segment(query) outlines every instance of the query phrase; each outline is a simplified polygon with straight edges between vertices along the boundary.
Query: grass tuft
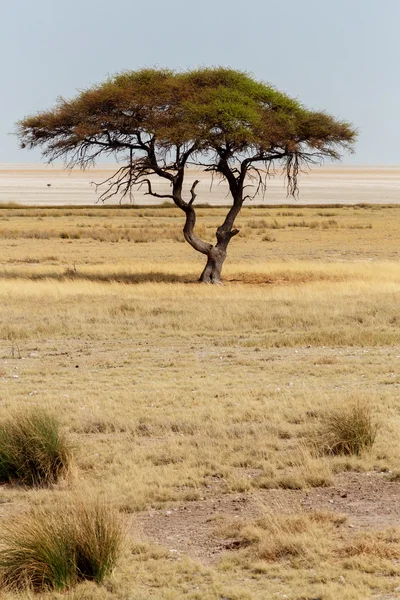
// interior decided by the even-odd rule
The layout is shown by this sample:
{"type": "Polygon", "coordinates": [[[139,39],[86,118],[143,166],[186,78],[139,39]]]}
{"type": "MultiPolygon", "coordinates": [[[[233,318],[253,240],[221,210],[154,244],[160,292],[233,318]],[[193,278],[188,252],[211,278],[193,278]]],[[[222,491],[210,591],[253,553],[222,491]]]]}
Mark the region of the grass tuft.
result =
{"type": "Polygon", "coordinates": [[[16,413],[0,425],[0,482],[10,483],[15,482],[30,486],[46,486],[54,484],[69,473],[72,465],[72,450],[65,436],[61,433],[58,421],[45,411],[36,408],[26,414],[16,413]]]}
{"type": "Polygon", "coordinates": [[[349,403],[345,403],[327,413],[323,420],[320,435],[319,447],[322,447],[325,453],[337,455],[352,455],[359,456],[365,451],[369,450],[374,444],[378,430],[378,424],[375,422],[370,404],[360,399],[356,398],[349,401],[349,403]]]}
{"type": "Polygon", "coordinates": [[[322,558],[326,558],[331,550],[332,539],[335,529],[344,523],[345,519],[342,515],[326,512],[320,512],[284,514],[276,514],[266,511],[264,516],[252,522],[245,522],[237,520],[224,523],[218,527],[216,533],[220,538],[228,540],[225,546],[228,550],[238,550],[242,552],[241,563],[246,564],[252,569],[255,561],[260,560],[269,562],[288,561],[295,559],[305,560],[309,564],[322,558]]]}
{"type": "Polygon", "coordinates": [[[61,591],[72,587],[81,581],[88,580],[100,584],[113,568],[118,558],[122,546],[123,536],[121,524],[116,514],[109,510],[103,502],[79,502],[66,506],[59,507],[50,511],[42,507],[33,511],[6,527],[0,550],[0,580],[3,587],[14,590],[30,589],[36,592],[51,590],[61,591]]]}

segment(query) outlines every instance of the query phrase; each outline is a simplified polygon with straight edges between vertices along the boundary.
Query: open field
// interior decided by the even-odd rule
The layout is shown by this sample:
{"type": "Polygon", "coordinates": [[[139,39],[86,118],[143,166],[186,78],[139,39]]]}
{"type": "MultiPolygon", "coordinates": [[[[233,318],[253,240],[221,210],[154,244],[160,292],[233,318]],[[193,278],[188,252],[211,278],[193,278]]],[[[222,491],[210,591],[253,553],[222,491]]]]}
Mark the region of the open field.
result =
{"type": "MultiPolygon", "coordinates": [[[[66,596],[50,593],[42,597],[105,600],[176,600],[266,600],[280,598],[295,600],[393,600],[400,595],[400,248],[400,206],[306,207],[292,201],[292,207],[245,207],[237,223],[242,233],[232,241],[224,271],[225,286],[203,286],[196,283],[204,260],[182,241],[180,211],[170,207],[0,207],[0,416],[31,407],[47,408],[57,416],[75,448],[75,466],[72,478],[47,490],[6,485],[0,486],[0,529],[33,506],[51,507],[78,493],[87,497],[102,496],[120,511],[127,533],[123,559],[104,585],[81,584],[66,596]],[[379,428],[373,447],[356,457],[322,453],[320,433],[327,413],[344,403],[367,403],[379,428]]],[[[223,213],[222,208],[199,208],[198,232],[210,241],[223,213]]],[[[15,594],[0,593],[0,598],[15,598],[15,594]]]]}
{"type": "MultiPolygon", "coordinates": [[[[33,165],[12,165],[2,164],[0,168],[0,203],[13,202],[34,205],[93,204],[96,200],[95,189],[91,182],[102,182],[113,173],[116,167],[104,166],[84,171],[76,169],[71,172],[64,169],[62,165],[43,166],[39,164],[33,165]]],[[[369,166],[327,165],[315,168],[300,175],[300,202],[306,204],[356,204],[360,202],[385,204],[400,203],[400,169],[396,166],[369,166]]],[[[226,204],[227,187],[216,180],[211,190],[212,181],[209,173],[194,170],[188,172],[186,178],[186,188],[188,192],[195,179],[200,179],[200,184],[197,188],[198,202],[214,204],[226,204]]],[[[279,173],[269,179],[265,199],[259,197],[256,201],[270,204],[281,204],[287,202],[284,178],[279,173]]],[[[158,204],[158,200],[144,194],[144,189],[135,191],[135,204],[158,204]]],[[[153,189],[160,193],[168,193],[168,188],[157,177],[153,182],[153,189]]]]}

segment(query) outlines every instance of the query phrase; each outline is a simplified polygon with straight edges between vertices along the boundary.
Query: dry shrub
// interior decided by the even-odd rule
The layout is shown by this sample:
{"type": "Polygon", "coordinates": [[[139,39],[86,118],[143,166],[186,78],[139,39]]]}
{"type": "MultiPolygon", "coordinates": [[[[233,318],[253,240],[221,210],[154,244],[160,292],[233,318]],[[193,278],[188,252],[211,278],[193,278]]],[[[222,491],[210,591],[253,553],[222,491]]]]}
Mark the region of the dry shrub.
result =
{"type": "Polygon", "coordinates": [[[268,242],[272,242],[276,241],[276,238],[272,235],[268,233],[267,233],[262,237],[262,241],[268,242]]]}
{"type": "Polygon", "coordinates": [[[61,433],[59,424],[56,418],[49,414],[44,410],[35,408],[26,413],[16,413],[0,425],[0,482],[15,482],[31,486],[47,486],[55,483],[61,478],[66,476],[70,471],[72,464],[72,449],[66,437],[61,433]]]}
{"type": "Polygon", "coordinates": [[[266,225],[267,228],[272,229],[283,229],[287,226],[286,225],[279,222],[275,219],[271,222],[266,225]]]}
{"type": "Polygon", "coordinates": [[[253,229],[265,229],[269,227],[269,224],[264,220],[266,219],[250,219],[246,224],[248,228],[253,229]]]}
{"type": "Polygon", "coordinates": [[[42,507],[33,511],[7,526],[0,547],[0,581],[3,586],[15,590],[27,588],[34,591],[59,590],[67,589],[86,579],[100,584],[114,566],[119,556],[123,539],[122,527],[117,515],[109,509],[104,502],[96,501],[84,502],[80,500],[74,504],[60,506],[52,510],[47,510],[42,507]]]}
{"type": "Polygon", "coordinates": [[[340,454],[360,456],[365,451],[370,449],[374,444],[379,427],[373,416],[371,405],[367,401],[356,398],[344,403],[326,414],[322,421],[321,428],[319,432],[317,445],[323,452],[336,455],[340,454]]]}

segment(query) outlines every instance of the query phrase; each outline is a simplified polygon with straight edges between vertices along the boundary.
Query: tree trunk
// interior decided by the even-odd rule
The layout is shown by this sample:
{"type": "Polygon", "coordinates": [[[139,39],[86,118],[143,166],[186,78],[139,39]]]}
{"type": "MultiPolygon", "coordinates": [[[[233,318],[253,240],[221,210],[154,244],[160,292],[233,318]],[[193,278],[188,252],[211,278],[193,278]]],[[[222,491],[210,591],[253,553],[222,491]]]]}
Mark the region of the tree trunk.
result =
{"type": "Polygon", "coordinates": [[[227,254],[225,250],[217,246],[212,247],[207,257],[207,262],[205,267],[199,279],[199,281],[204,283],[221,284],[221,273],[223,264],[225,260],[227,254]]]}
{"type": "Polygon", "coordinates": [[[239,230],[231,228],[243,202],[241,196],[236,200],[233,208],[231,208],[223,224],[216,230],[217,244],[214,246],[210,243],[204,241],[194,234],[194,230],[196,219],[196,215],[193,204],[196,197],[195,188],[199,182],[197,179],[193,184],[191,190],[191,198],[189,202],[184,202],[181,195],[182,189],[182,177],[175,182],[172,196],[175,203],[186,215],[186,219],[183,231],[186,241],[196,250],[207,256],[207,263],[199,279],[200,282],[216,284],[220,284],[222,267],[227,255],[227,247],[232,237],[238,234],[239,230]]]}
{"type": "Polygon", "coordinates": [[[225,230],[222,226],[217,229],[217,244],[211,247],[207,253],[207,262],[199,280],[200,282],[217,284],[221,284],[221,275],[222,267],[227,255],[227,246],[232,238],[240,232],[236,229],[230,230],[225,230]]]}

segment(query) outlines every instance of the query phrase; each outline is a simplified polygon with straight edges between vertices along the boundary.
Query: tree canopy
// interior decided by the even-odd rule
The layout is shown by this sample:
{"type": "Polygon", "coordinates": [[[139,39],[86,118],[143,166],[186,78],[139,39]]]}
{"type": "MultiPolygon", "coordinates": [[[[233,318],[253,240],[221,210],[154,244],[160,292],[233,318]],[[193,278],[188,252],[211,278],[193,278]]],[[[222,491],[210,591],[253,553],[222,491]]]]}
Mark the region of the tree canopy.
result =
{"type": "Polygon", "coordinates": [[[357,133],[349,122],[339,120],[324,112],[308,110],[298,101],[245,73],[225,68],[205,68],[183,72],[175,72],[164,69],[146,69],[118,74],[104,82],[81,92],[72,100],[59,99],[54,109],[23,118],[18,124],[18,133],[22,147],[42,149],[43,157],[50,161],[64,159],[69,167],[79,166],[84,168],[93,165],[100,156],[114,156],[120,164],[113,175],[103,183],[102,199],[130,195],[135,186],[145,185],[149,195],[170,199],[186,214],[184,237],[194,248],[207,256],[207,263],[200,280],[218,283],[229,240],[239,232],[234,227],[234,222],[245,200],[265,189],[267,173],[278,164],[286,171],[288,194],[296,195],[298,191],[298,174],[302,167],[320,162],[326,159],[337,160],[343,151],[351,151],[357,133]],[[231,197],[231,205],[224,221],[216,232],[217,241],[214,246],[198,238],[194,232],[196,216],[194,204],[197,181],[193,181],[190,198],[183,198],[183,181],[189,165],[196,165],[204,170],[213,172],[227,181],[231,197]],[[170,183],[170,192],[161,194],[153,190],[151,177],[157,175],[170,183]]]}

